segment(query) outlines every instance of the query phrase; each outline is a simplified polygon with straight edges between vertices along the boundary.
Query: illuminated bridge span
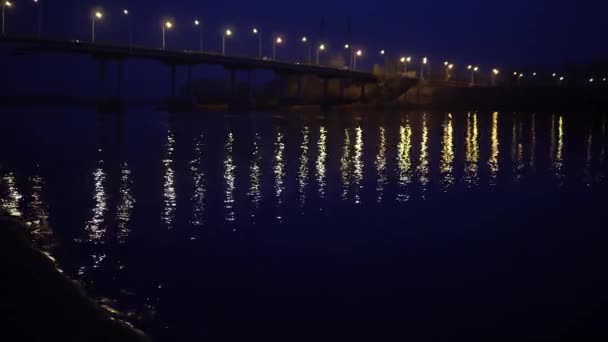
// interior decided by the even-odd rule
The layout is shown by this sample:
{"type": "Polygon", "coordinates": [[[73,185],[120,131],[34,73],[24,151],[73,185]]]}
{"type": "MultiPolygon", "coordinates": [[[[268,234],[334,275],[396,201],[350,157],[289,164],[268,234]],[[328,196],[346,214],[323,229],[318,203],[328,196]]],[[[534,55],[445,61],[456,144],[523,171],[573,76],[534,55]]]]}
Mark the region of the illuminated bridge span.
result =
{"type": "MultiPolygon", "coordinates": [[[[120,94],[123,77],[123,61],[129,59],[156,60],[171,67],[171,96],[175,99],[177,95],[176,82],[176,67],[185,65],[188,69],[188,81],[191,81],[191,67],[198,65],[219,65],[230,71],[232,99],[235,104],[237,95],[236,71],[248,71],[247,86],[251,94],[252,88],[251,70],[270,70],[281,76],[298,76],[297,89],[297,98],[301,101],[303,97],[302,76],[316,76],[323,80],[323,92],[325,105],[329,102],[328,88],[329,80],[334,79],[343,81],[347,80],[353,83],[361,85],[361,97],[365,97],[365,84],[377,83],[377,78],[371,73],[313,64],[284,62],[259,58],[229,56],[215,53],[186,50],[168,50],[144,47],[94,43],[75,40],[65,40],[12,36],[0,36],[0,43],[16,45],[15,55],[26,55],[44,53],[63,53],[88,55],[93,57],[99,62],[99,93],[100,99],[104,97],[105,62],[110,61],[118,61],[118,89],[120,94]]],[[[341,95],[343,93],[344,82],[340,82],[341,86],[341,95]]]]}

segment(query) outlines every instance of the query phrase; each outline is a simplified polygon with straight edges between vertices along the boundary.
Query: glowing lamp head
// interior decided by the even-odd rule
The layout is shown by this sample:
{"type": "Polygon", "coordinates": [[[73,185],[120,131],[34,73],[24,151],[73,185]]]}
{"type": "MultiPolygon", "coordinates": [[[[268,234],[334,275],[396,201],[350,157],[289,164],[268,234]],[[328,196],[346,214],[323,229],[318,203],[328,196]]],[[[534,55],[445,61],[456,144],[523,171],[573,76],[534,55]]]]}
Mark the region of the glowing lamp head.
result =
{"type": "Polygon", "coordinates": [[[424,63],[422,64],[427,64],[428,62],[428,58],[426,57],[424,57],[422,61],[424,63]]]}
{"type": "Polygon", "coordinates": [[[350,45],[349,44],[345,44],[344,47],[345,49],[349,49],[350,47],[350,45]]]}
{"type": "Polygon", "coordinates": [[[166,21],[164,26],[168,29],[171,29],[173,27],[173,23],[170,21],[166,21]]]}
{"type": "Polygon", "coordinates": [[[401,57],[400,60],[401,63],[405,63],[406,62],[406,58],[405,57],[401,57]]]}
{"type": "Polygon", "coordinates": [[[283,41],[282,37],[277,37],[276,39],[276,43],[279,44],[281,44],[283,41]]]}
{"type": "Polygon", "coordinates": [[[563,81],[565,78],[563,76],[558,79],[561,81],[563,81]]]}
{"type": "Polygon", "coordinates": [[[308,41],[307,37],[303,36],[305,37],[302,37],[301,41],[304,43],[306,43],[308,41]]]}
{"type": "Polygon", "coordinates": [[[494,75],[498,75],[500,73],[498,69],[493,69],[492,71],[494,75]]]}
{"type": "Polygon", "coordinates": [[[513,72],[513,75],[516,76],[519,74],[517,72],[513,72]]]}
{"type": "Polygon", "coordinates": [[[125,15],[129,15],[129,11],[127,9],[123,9],[123,14],[125,15]]]}
{"type": "Polygon", "coordinates": [[[406,60],[407,63],[411,62],[412,58],[411,57],[407,57],[406,60]]]}
{"type": "Polygon", "coordinates": [[[445,61],[444,63],[444,67],[445,65],[447,67],[449,64],[449,62],[445,61]]]}
{"type": "Polygon", "coordinates": [[[201,25],[200,24],[200,21],[197,19],[194,20],[194,25],[197,26],[201,25]]]}
{"type": "Polygon", "coordinates": [[[385,53],[385,50],[381,50],[380,53],[382,55],[386,54],[385,53]]]}
{"type": "Polygon", "coordinates": [[[472,65],[468,65],[467,68],[469,70],[470,70],[474,67],[472,65]]]}
{"type": "Polygon", "coordinates": [[[536,76],[537,74],[535,71],[532,75],[532,76],[536,76]]]}
{"type": "Polygon", "coordinates": [[[450,70],[453,69],[454,65],[453,64],[449,64],[448,66],[448,70],[449,68],[450,70]]]}
{"type": "Polygon", "coordinates": [[[520,76],[518,77],[523,78],[524,76],[524,74],[522,73],[518,75],[520,76]]]}
{"type": "Polygon", "coordinates": [[[356,53],[356,55],[360,57],[361,55],[362,57],[362,50],[358,50],[356,53]]]}
{"type": "Polygon", "coordinates": [[[594,78],[590,78],[589,81],[589,83],[593,83],[594,82],[594,78]]]}
{"type": "Polygon", "coordinates": [[[229,29],[225,31],[225,36],[230,36],[232,35],[232,31],[229,29]]]}
{"type": "Polygon", "coordinates": [[[473,69],[473,71],[477,72],[479,69],[476,65],[473,69]]]}
{"type": "Polygon", "coordinates": [[[319,50],[325,50],[325,46],[326,45],[322,44],[319,46],[319,50]]]}
{"type": "Polygon", "coordinates": [[[253,28],[252,31],[253,34],[258,34],[259,32],[257,28],[253,28]]]}
{"type": "Polygon", "coordinates": [[[103,17],[103,13],[100,11],[95,11],[94,16],[97,19],[102,19],[103,17]]]}
{"type": "Polygon", "coordinates": [[[554,73],[553,72],[552,77],[556,77],[557,75],[558,74],[554,73]]]}
{"type": "Polygon", "coordinates": [[[11,8],[13,6],[12,2],[8,1],[6,1],[3,3],[3,7],[6,7],[11,8]]]}

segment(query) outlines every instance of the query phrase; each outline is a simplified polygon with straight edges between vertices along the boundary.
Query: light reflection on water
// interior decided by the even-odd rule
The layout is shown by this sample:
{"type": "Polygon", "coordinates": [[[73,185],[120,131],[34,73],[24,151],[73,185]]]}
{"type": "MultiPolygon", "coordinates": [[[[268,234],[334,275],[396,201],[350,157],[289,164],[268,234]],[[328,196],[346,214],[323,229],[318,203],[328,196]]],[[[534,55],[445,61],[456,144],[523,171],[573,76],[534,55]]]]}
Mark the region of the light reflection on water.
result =
{"type": "Polygon", "coordinates": [[[174,158],[176,138],[175,132],[171,129],[169,129],[165,146],[165,155],[162,161],[164,169],[163,177],[164,181],[163,186],[163,207],[161,217],[162,220],[168,229],[172,229],[177,205],[177,198],[175,182],[176,176],[174,162],[173,158],[174,158]]]}
{"type": "Polygon", "coordinates": [[[445,117],[443,124],[442,150],[440,171],[443,176],[442,179],[442,186],[444,191],[446,191],[453,185],[455,180],[453,172],[454,154],[454,131],[452,114],[448,113],[445,117]]]}
{"type": "MultiPolygon", "coordinates": [[[[88,151],[77,155],[86,163],[86,186],[76,189],[87,200],[77,203],[84,213],[73,233],[79,243],[75,248],[87,257],[74,261],[76,273],[92,284],[119,279],[117,269],[124,271],[128,262],[122,259],[114,242],[124,249],[131,247],[134,240],[145,247],[145,237],[156,236],[161,241],[170,236],[180,236],[183,226],[213,228],[224,225],[234,230],[253,224],[258,228],[286,227],[281,232],[289,232],[290,224],[309,219],[321,210],[328,219],[341,209],[373,215],[378,207],[396,216],[412,207],[438,199],[478,192],[506,192],[512,187],[526,187],[533,183],[546,183],[556,188],[580,185],[588,189],[604,184],[606,170],[607,116],[578,122],[565,114],[454,113],[429,113],[385,114],[381,119],[370,115],[363,121],[342,117],[325,119],[284,117],[253,125],[243,119],[231,119],[230,131],[224,129],[227,120],[201,121],[195,135],[182,134],[182,128],[187,125],[178,118],[171,129],[157,128],[157,148],[148,148],[153,142],[146,141],[127,157],[116,157],[104,147],[91,156],[88,151]],[[154,224],[171,229],[154,229],[154,224]],[[154,161],[147,164],[144,157],[154,161]]],[[[15,216],[22,216],[31,231],[47,240],[57,229],[49,229],[55,213],[45,201],[44,192],[73,186],[62,171],[46,175],[40,171],[25,173],[9,163],[0,163],[0,208],[15,216]]],[[[194,244],[213,243],[212,229],[201,229],[194,244]]],[[[315,221],[323,227],[308,227],[334,233],[336,221],[315,221]]],[[[158,294],[139,284],[147,293],[132,295],[144,302],[158,294]]],[[[130,288],[132,280],[116,280],[120,288],[130,288]]],[[[136,249],[143,259],[158,253],[136,249]]],[[[172,258],[166,255],[150,263],[172,258]]],[[[182,245],[172,247],[177,255],[182,245]]],[[[132,273],[132,279],[138,279],[140,273],[132,273]]],[[[206,267],[188,264],[193,269],[206,267]]],[[[152,283],[147,277],[142,283],[152,283]]]]}
{"type": "Polygon", "coordinates": [[[399,202],[408,202],[410,195],[408,187],[412,181],[412,164],[411,160],[412,142],[412,129],[409,123],[409,119],[407,117],[403,123],[403,120],[399,130],[399,142],[397,148],[398,181],[397,200],[399,202]]]}

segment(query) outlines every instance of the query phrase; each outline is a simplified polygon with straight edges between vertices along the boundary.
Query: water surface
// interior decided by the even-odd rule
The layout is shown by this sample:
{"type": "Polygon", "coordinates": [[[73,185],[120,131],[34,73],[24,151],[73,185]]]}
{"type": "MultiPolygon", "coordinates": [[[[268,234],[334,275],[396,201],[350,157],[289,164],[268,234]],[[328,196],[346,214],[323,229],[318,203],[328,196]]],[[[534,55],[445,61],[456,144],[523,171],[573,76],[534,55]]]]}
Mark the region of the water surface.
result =
{"type": "Polygon", "coordinates": [[[201,339],[220,341],[240,339],[305,340],[312,338],[437,341],[468,339],[550,341],[607,337],[608,277],[604,269],[608,257],[605,213],[606,181],[607,115],[587,113],[433,112],[230,113],[169,114],[139,107],[118,115],[71,108],[3,110],[3,133],[0,137],[0,208],[23,218],[37,243],[57,257],[65,272],[81,281],[93,296],[110,300],[113,306],[129,315],[125,318],[161,341],[201,339]]]}

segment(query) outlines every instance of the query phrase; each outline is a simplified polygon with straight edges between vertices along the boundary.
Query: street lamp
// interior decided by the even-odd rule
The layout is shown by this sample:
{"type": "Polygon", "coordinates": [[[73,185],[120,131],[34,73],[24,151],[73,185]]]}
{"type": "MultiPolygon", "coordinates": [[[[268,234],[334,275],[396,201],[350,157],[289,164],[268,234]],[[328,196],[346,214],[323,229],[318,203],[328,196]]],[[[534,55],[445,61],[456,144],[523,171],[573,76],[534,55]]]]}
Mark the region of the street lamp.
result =
{"type": "Polygon", "coordinates": [[[280,37],[275,38],[277,39],[273,42],[273,60],[276,60],[276,49],[277,45],[279,45],[283,43],[283,41],[282,37],[278,36],[280,37]]]}
{"type": "Polygon", "coordinates": [[[104,15],[100,10],[95,10],[92,15],[92,42],[95,42],[95,21],[98,20],[102,20],[104,15]]]}
{"type": "Polygon", "coordinates": [[[496,68],[492,70],[491,78],[492,86],[495,86],[496,84],[496,78],[498,74],[499,76],[500,71],[496,68]]]}
{"type": "Polygon", "coordinates": [[[362,50],[357,50],[353,58],[353,70],[355,70],[356,72],[357,66],[356,67],[357,57],[361,57],[363,54],[362,50]]]}
{"type": "Polygon", "coordinates": [[[521,80],[524,76],[524,74],[522,73],[520,73],[517,78],[518,80],[518,86],[521,86],[521,80]]]}
{"type": "Polygon", "coordinates": [[[421,67],[421,74],[420,76],[421,80],[424,80],[424,71],[425,67],[428,63],[428,59],[427,57],[423,57],[421,67]]]}
{"type": "Polygon", "coordinates": [[[349,43],[345,43],[344,45],[344,49],[347,50],[347,55],[346,57],[348,61],[349,66],[352,70],[353,66],[352,61],[353,57],[351,47],[349,43]]]}
{"type": "Polygon", "coordinates": [[[258,57],[262,58],[262,34],[260,30],[255,27],[252,30],[252,34],[257,36],[258,38],[258,57]]]}
{"type": "Polygon", "coordinates": [[[225,44],[226,38],[232,36],[233,33],[232,32],[230,29],[227,29],[222,35],[222,55],[225,55],[225,44]]]}
{"type": "Polygon", "coordinates": [[[455,66],[447,61],[444,62],[445,70],[445,75],[446,81],[449,81],[451,78],[451,71],[453,68],[455,66]]]}
{"type": "Polygon", "coordinates": [[[167,20],[161,25],[162,29],[162,49],[165,50],[166,48],[166,40],[165,36],[166,34],[166,30],[168,30],[172,29],[174,25],[172,21],[171,20],[167,20]]]}
{"type": "Polygon", "coordinates": [[[42,2],[38,0],[34,0],[34,2],[37,7],[37,36],[40,38],[42,31],[42,2]]]}
{"type": "Polygon", "coordinates": [[[123,9],[123,14],[126,18],[127,16],[129,31],[129,46],[132,47],[133,41],[132,26],[132,22],[130,13],[128,9],[123,9]]]}
{"type": "Polygon", "coordinates": [[[309,42],[307,37],[305,36],[304,35],[301,39],[301,42],[304,44],[308,45],[308,63],[311,64],[312,62],[312,46],[309,42]]]}
{"type": "Polygon", "coordinates": [[[475,73],[480,69],[476,66],[469,65],[468,64],[467,69],[471,71],[471,85],[474,86],[475,84],[475,73]]]}
{"type": "Polygon", "coordinates": [[[404,73],[407,73],[407,64],[411,62],[411,57],[401,57],[400,60],[401,63],[404,64],[404,73]]]}
{"type": "Polygon", "coordinates": [[[195,18],[194,22],[194,26],[199,28],[199,51],[202,52],[203,50],[203,27],[201,21],[195,18]]]}
{"type": "Polygon", "coordinates": [[[7,0],[2,3],[2,35],[6,34],[5,33],[5,8],[10,8],[14,5],[9,1],[7,0]]]}
{"type": "Polygon", "coordinates": [[[317,50],[316,55],[316,64],[320,65],[320,52],[325,50],[326,48],[324,44],[320,44],[317,50]]]}

